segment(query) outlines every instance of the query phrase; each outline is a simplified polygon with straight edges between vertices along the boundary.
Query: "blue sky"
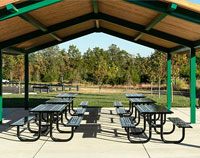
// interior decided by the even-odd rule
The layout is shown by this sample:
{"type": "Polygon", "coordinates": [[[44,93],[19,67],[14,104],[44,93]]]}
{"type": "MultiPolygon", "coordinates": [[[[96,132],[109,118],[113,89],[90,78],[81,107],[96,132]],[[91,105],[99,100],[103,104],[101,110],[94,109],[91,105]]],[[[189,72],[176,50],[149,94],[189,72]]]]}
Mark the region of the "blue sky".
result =
{"type": "MultiPolygon", "coordinates": [[[[62,49],[68,49],[71,44],[76,45],[83,54],[88,48],[94,49],[93,48],[97,46],[106,50],[112,44],[116,44],[121,49],[125,50],[130,53],[134,55],[135,55],[138,53],[140,53],[140,55],[145,57],[150,55],[154,50],[150,48],[134,43],[112,36],[102,33],[93,33],[86,36],[81,37],[71,41],[60,44],[59,47],[62,49]]],[[[198,4],[200,4],[200,0],[187,0],[189,1],[198,4]]]]}

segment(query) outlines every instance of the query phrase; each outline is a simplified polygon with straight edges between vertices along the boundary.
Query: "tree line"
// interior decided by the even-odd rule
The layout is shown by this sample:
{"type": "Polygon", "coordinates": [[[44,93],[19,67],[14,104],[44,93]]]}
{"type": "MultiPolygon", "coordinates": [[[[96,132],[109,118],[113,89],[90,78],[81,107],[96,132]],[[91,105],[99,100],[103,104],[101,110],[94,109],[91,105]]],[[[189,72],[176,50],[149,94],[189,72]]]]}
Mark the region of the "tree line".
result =
{"type": "MultiPolygon", "coordinates": [[[[37,52],[29,55],[29,67],[30,81],[35,82],[52,82],[56,81],[60,82],[61,78],[65,81],[71,83],[89,83],[101,85],[103,84],[118,85],[122,85],[129,84],[133,85],[141,83],[165,82],[167,73],[167,54],[156,50],[148,57],[141,57],[139,53],[135,56],[124,50],[121,50],[117,45],[111,44],[107,50],[97,47],[90,49],[83,53],[74,45],[69,46],[68,50],[63,49],[61,50],[58,46],[54,46],[37,52]]],[[[3,54],[3,78],[13,81],[24,81],[24,55],[9,55],[3,54]]],[[[185,80],[189,80],[190,64],[190,56],[187,54],[178,55],[177,53],[172,56],[172,76],[175,82],[177,78],[185,78],[185,80]]],[[[197,70],[196,74],[198,79],[200,78],[200,56],[197,52],[197,70]]]]}

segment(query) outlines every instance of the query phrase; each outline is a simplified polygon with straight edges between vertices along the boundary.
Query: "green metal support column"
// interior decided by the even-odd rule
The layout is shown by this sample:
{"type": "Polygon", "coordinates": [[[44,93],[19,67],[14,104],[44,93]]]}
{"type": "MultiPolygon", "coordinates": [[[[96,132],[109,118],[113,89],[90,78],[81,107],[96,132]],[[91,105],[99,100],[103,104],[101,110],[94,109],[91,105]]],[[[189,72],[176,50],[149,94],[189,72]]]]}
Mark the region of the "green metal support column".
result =
{"type": "Polygon", "coordinates": [[[3,108],[3,104],[2,91],[2,51],[0,48],[0,124],[2,124],[2,118],[3,108]]]}
{"type": "Polygon", "coordinates": [[[196,55],[195,48],[191,48],[190,66],[190,98],[191,114],[191,123],[196,123],[196,108],[195,110],[196,106],[196,55]]]}
{"type": "Polygon", "coordinates": [[[167,108],[170,109],[171,109],[171,55],[172,54],[168,53],[167,58],[167,108]]]}
{"type": "Polygon", "coordinates": [[[28,54],[25,54],[25,110],[28,110],[29,106],[29,59],[28,54]]]}

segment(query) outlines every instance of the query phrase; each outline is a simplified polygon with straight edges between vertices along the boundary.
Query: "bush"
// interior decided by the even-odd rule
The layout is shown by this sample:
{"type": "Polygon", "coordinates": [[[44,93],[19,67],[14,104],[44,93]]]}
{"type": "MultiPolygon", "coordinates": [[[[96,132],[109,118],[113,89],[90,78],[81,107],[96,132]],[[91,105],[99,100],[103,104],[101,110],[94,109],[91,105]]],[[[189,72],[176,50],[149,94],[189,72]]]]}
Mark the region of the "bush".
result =
{"type": "Polygon", "coordinates": [[[174,84],[175,88],[176,89],[180,90],[183,89],[187,89],[188,87],[188,85],[184,79],[177,78],[174,84]]]}

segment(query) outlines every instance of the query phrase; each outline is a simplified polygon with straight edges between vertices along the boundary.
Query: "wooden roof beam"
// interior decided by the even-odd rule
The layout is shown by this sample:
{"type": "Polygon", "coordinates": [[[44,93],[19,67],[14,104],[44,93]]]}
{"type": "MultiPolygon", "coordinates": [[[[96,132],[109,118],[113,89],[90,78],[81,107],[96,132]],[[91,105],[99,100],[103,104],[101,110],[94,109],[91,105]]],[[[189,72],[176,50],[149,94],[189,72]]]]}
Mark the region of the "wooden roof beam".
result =
{"type": "Polygon", "coordinates": [[[159,38],[175,43],[188,47],[191,47],[192,43],[192,41],[179,37],[173,35],[160,31],[153,29],[146,31],[144,26],[139,24],[135,23],[119,18],[108,15],[103,13],[99,13],[98,15],[100,19],[116,24],[127,28],[132,29],[137,31],[142,32],[149,35],[159,38]]]}
{"type": "MultiPolygon", "coordinates": [[[[163,19],[169,14],[166,13],[160,13],[157,17],[153,19],[153,21],[144,29],[147,31],[149,31],[151,29],[163,19]]],[[[168,8],[167,11],[167,12],[171,12],[175,10],[177,8],[177,4],[171,3],[168,8]]],[[[134,41],[136,41],[140,39],[144,34],[145,33],[141,32],[134,38],[134,41]]]]}
{"type": "MultiPolygon", "coordinates": [[[[45,26],[37,20],[27,13],[22,13],[24,14],[19,14],[18,16],[32,25],[44,32],[48,31],[49,30],[45,27],[47,26],[45,26]]],[[[9,4],[7,5],[6,6],[7,10],[11,12],[12,13],[17,13],[18,11],[18,10],[13,4],[9,4]]],[[[53,33],[49,33],[50,36],[59,41],[62,41],[62,39],[53,33]]]]}

